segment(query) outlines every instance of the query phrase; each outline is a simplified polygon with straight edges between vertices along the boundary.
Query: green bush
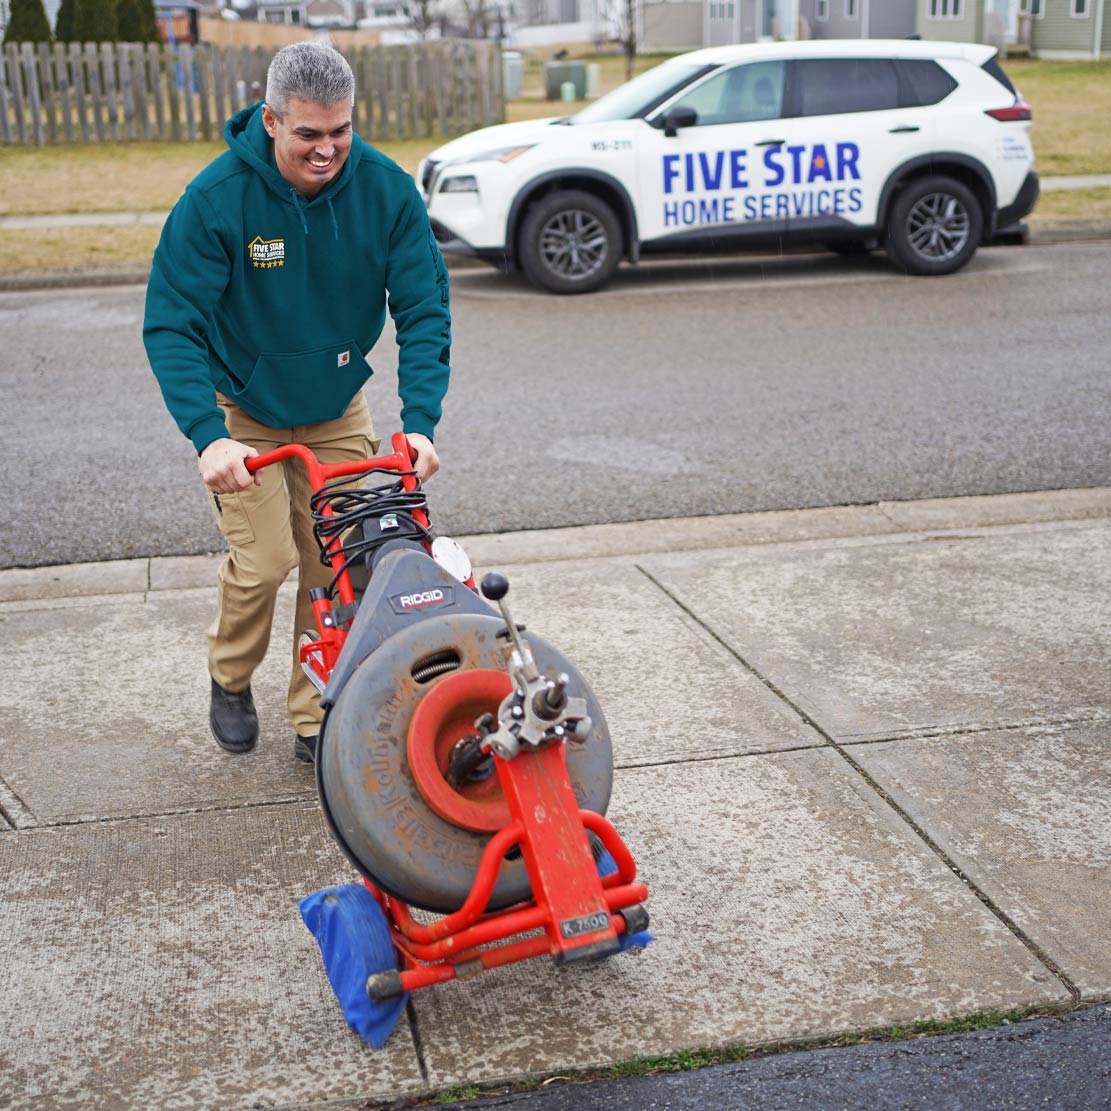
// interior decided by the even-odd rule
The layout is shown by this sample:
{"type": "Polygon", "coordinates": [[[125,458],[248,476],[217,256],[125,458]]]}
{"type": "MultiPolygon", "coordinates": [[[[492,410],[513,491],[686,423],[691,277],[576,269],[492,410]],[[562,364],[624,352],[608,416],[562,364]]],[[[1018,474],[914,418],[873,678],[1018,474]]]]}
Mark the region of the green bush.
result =
{"type": "Polygon", "coordinates": [[[50,42],[52,38],[49,23],[46,16],[42,0],[11,0],[10,9],[10,17],[6,27],[3,39],[3,43],[42,42],[50,42]]]}
{"type": "Polygon", "coordinates": [[[160,38],[153,0],[118,0],[117,13],[119,41],[124,42],[157,42],[160,38]]]}
{"type": "Polygon", "coordinates": [[[119,38],[116,5],[116,0],[75,0],[74,41],[89,43],[117,42],[119,38]]]}
{"type": "Polygon", "coordinates": [[[60,42],[70,43],[76,40],[74,35],[76,8],[76,0],[62,0],[57,13],[55,24],[55,39],[60,42]]]}

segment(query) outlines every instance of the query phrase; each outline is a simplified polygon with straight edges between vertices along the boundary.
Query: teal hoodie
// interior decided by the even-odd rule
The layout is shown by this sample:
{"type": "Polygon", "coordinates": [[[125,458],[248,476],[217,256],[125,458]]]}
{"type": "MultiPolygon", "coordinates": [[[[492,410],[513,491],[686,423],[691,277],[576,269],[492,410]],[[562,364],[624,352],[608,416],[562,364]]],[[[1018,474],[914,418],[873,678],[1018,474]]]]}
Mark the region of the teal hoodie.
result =
{"type": "Polygon", "coordinates": [[[447,274],[420,195],[410,175],[356,136],[340,173],[313,200],[306,200],[279,174],[258,103],[228,120],[224,133],[229,149],[191,182],[166,221],[154,258],[147,290],[144,335],[148,357],[173,418],[198,451],[228,434],[214,395],[217,389],[266,426],[282,429],[340,417],[372,372],[364,359],[382,333],[387,305],[395,323],[399,355],[398,383],[403,430],[432,437],[448,382],[451,334],[447,274]]]}

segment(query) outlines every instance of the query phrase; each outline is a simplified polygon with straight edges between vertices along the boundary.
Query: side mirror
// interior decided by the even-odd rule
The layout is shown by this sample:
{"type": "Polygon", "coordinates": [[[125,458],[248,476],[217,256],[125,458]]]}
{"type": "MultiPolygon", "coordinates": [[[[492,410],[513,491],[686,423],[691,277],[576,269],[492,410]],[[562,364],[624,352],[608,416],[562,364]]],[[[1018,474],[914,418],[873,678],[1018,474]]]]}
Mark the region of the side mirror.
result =
{"type": "Polygon", "coordinates": [[[675,137],[679,128],[694,126],[697,122],[698,116],[696,110],[688,106],[676,106],[668,111],[663,119],[664,133],[666,137],[675,137]]]}

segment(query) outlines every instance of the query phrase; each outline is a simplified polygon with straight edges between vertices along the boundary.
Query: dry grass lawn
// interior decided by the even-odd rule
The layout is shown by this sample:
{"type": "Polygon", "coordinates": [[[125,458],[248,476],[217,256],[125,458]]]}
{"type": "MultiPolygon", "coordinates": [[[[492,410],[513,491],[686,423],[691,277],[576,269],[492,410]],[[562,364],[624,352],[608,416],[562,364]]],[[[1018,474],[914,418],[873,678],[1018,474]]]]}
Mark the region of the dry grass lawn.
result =
{"type": "Polygon", "coordinates": [[[1058,62],[1011,59],[1004,64],[1008,74],[1034,110],[1032,136],[1039,173],[1049,175],[1111,173],[1111,60],[1096,62],[1058,62]]]}
{"type": "Polygon", "coordinates": [[[116,271],[148,268],[161,230],[155,226],[136,225],[124,227],[91,227],[56,229],[0,229],[0,273],[15,274],[43,271],[64,273],[84,271],[116,271]]]}

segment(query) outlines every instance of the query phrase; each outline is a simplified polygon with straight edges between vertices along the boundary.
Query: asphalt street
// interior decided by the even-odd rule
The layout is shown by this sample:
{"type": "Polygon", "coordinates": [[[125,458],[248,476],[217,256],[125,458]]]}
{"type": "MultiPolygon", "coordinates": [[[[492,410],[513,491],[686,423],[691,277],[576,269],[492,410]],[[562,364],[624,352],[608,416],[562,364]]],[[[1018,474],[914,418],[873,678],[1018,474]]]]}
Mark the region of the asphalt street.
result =
{"type": "MultiPolygon", "coordinates": [[[[822,254],[657,264],[622,271],[608,290],[584,298],[552,298],[491,270],[460,270],[453,275],[454,377],[437,440],[445,465],[429,492],[440,531],[461,534],[757,510],[1111,484],[1106,430],[1111,419],[1111,382],[1106,375],[1111,263],[1106,241],[981,251],[964,272],[939,280],[896,276],[882,255],[851,262],[822,254]]],[[[221,547],[188,445],[164,410],[141,345],[142,286],[0,295],[0,382],[6,402],[0,415],[0,458],[12,481],[0,512],[0,566],[23,566],[210,551],[221,547]]],[[[370,357],[376,371],[368,390],[380,434],[398,428],[394,346],[387,334],[370,357]]]]}
{"type": "Polygon", "coordinates": [[[502,1094],[443,1106],[443,1111],[650,1111],[657,1109],[674,1111],[837,1111],[866,1107],[873,1111],[1025,1111],[1036,1108],[1101,1111],[1111,1106],[1111,1008],[1099,1006],[1062,1016],[1042,1018],[970,1033],[784,1053],[701,1070],[581,1084],[557,1083],[544,1089],[502,1094]]]}

